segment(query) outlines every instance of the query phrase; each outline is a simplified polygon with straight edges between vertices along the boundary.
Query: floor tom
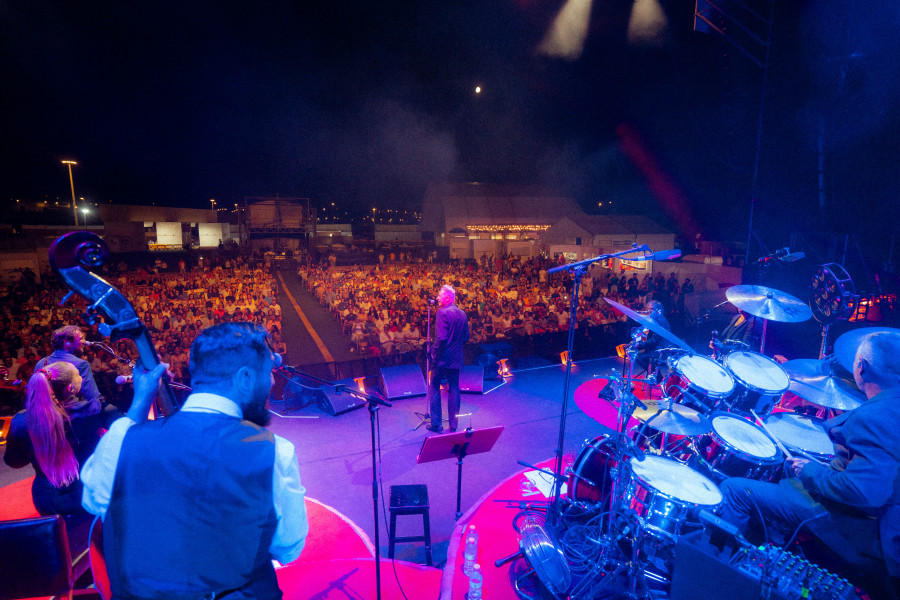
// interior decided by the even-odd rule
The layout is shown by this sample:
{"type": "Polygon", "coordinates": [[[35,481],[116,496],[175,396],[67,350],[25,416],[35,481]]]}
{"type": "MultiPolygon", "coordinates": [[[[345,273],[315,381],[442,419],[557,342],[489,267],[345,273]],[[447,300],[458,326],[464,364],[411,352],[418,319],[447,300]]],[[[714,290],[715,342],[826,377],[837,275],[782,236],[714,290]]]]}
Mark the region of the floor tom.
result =
{"type": "Polygon", "coordinates": [[[723,502],[723,496],[715,483],[705,476],[679,461],[658,456],[646,455],[643,460],[632,459],[628,462],[630,479],[625,491],[624,506],[627,511],[637,516],[646,533],[667,538],[674,538],[678,536],[685,522],[696,519],[696,512],[702,509],[712,510],[723,502]]]}

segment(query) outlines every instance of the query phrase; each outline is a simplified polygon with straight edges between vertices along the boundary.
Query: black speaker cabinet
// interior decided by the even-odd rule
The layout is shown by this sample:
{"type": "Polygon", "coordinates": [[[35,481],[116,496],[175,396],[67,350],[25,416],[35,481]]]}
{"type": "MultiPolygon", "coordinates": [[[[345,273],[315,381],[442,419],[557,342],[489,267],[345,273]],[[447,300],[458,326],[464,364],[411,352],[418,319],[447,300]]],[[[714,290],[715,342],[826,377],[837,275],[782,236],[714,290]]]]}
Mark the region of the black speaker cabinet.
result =
{"type": "Polygon", "coordinates": [[[426,395],[427,391],[425,378],[418,364],[393,367],[380,368],[382,387],[385,397],[389,400],[426,395]]]}
{"type": "Polygon", "coordinates": [[[334,387],[330,386],[324,386],[315,390],[318,406],[325,412],[333,416],[337,416],[365,406],[365,401],[345,392],[337,393],[334,387]]]}
{"type": "Polygon", "coordinates": [[[484,367],[476,365],[471,366],[465,366],[461,369],[459,382],[460,384],[460,391],[463,393],[478,394],[484,394],[484,367]]]}

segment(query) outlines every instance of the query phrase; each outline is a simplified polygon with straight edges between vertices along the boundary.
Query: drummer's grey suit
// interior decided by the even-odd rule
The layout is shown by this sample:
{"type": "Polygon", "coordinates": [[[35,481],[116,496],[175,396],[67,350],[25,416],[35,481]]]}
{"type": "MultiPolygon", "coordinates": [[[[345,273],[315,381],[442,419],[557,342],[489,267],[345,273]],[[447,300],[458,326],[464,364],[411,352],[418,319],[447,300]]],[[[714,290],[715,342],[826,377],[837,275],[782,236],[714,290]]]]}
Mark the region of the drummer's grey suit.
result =
{"type": "Polygon", "coordinates": [[[785,479],[775,484],[740,478],[728,479],[720,486],[727,502],[719,516],[744,530],[755,516],[761,514],[772,535],[772,525],[789,535],[807,521],[810,531],[843,559],[858,565],[874,554],[882,554],[892,579],[900,577],[900,442],[900,392],[881,392],[858,408],[827,421],[824,426],[835,446],[835,459],[827,466],[811,462],[803,467],[798,478],[785,479]]]}

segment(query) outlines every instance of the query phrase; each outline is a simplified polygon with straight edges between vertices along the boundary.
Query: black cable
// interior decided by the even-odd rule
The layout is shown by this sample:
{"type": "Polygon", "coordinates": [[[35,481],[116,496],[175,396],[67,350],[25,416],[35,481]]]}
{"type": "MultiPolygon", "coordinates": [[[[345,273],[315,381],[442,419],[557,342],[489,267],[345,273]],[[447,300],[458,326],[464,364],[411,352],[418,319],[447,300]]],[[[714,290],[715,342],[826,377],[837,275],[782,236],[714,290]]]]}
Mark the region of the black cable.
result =
{"type": "Polygon", "coordinates": [[[813,516],[806,519],[800,522],[800,523],[796,528],[786,544],[784,546],[785,549],[789,548],[789,547],[799,533],[800,529],[805,525],[810,522],[817,519],[827,516],[829,513],[826,511],[813,516]]]}
{"type": "Polygon", "coordinates": [[[749,489],[745,488],[744,489],[751,503],[756,510],[763,528],[764,540],[767,545],[771,545],[770,544],[767,527],[761,511],[756,501],[753,497],[749,489]]]}

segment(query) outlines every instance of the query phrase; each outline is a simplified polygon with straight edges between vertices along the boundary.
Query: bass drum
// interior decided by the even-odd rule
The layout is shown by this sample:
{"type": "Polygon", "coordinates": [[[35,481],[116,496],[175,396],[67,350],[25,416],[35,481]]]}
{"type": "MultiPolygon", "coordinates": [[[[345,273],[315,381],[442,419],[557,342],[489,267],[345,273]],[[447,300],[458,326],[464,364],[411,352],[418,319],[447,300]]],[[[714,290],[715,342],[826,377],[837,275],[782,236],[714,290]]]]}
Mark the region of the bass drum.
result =
{"type": "Polygon", "coordinates": [[[723,367],[710,358],[694,354],[687,354],[669,360],[670,374],[663,383],[663,389],[666,396],[699,412],[706,413],[716,409],[719,403],[733,393],[735,386],[734,379],[723,367]]]}
{"type": "Polygon", "coordinates": [[[698,520],[696,514],[701,509],[713,510],[723,502],[723,496],[715,483],[690,467],[675,460],[647,454],[643,460],[632,459],[628,464],[630,468],[630,480],[626,488],[624,503],[626,510],[638,517],[643,528],[649,534],[668,539],[677,539],[685,522],[698,520]]]}
{"type": "Polygon", "coordinates": [[[788,390],[790,382],[788,375],[780,365],[772,359],[756,352],[740,350],[727,354],[723,361],[724,365],[732,375],[736,384],[735,391],[726,402],[729,410],[750,415],[751,410],[761,417],[770,414],[784,392],[788,390]]]}
{"type": "Polygon", "coordinates": [[[603,435],[585,443],[568,473],[567,486],[567,493],[569,500],[576,503],[597,504],[607,501],[610,490],[610,469],[614,467],[616,463],[613,457],[614,447],[614,438],[603,435]]]}

